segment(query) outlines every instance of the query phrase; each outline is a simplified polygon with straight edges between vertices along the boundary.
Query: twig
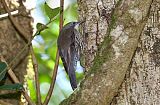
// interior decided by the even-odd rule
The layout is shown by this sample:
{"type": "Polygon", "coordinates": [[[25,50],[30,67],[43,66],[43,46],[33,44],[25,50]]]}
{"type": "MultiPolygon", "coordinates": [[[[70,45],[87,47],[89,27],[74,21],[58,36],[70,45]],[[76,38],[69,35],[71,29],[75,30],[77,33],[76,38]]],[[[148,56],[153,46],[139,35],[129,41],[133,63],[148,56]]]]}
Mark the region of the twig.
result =
{"type": "MultiPolygon", "coordinates": [[[[25,42],[28,42],[26,45],[24,47],[16,56],[9,64],[1,73],[7,70],[8,68],[8,71],[7,71],[10,76],[15,83],[20,83],[18,79],[14,73],[11,69],[10,67],[11,65],[16,59],[18,57],[22,54],[20,53],[24,53],[22,52],[29,46],[31,42],[30,41],[29,43],[27,39],[27,37],[26,39],[27,33],[21,28],[19,24],[18,25],[12,16],[9,9],[6,4],[4,0],[1,0],[5,10],[6,10],[7,13],[8,11],[8,15],[11,22],[15,27],[15,28],[23,39],[25,40],[25,42]]],[[[27,101],[30,105],[33,105],[33,103],[30,98],[26,91],[23,89],[22,91],[23,95],[27,101]]],[[[33,40],[33,37],[32,38],[33,40]]]]}
{"type": "Polygon", "coordinates": [[[58,69],[59,59],[59,53],[57,49],[56,60],[56,62],[54,68],[52,76],[52,79],[50,87],[44,102],[43,105],[48,105],[48,103],[51,97],[55,83],[57,73],[58,69]]]}
{"type": "MultiPolygon", "coordinates": [[[[1,74],[6,71],[8,72],[8,73],[12,79],[15,83],[19,83],[19,81],[15,74],[14,73],[11,69],[10,66],[16,59],[17,58],[22,54],[25,49],[29,46],[31,42],[28,42],[26,45],[16,56],[7,66],[0,74],[1,74]],[[8,70],[9,71],[7,71],[7,70],[8,70]]],[[[26,91],[23,89],[22,94],[23,92],[23,95],[29,104],[30,105],[34,105],[26,91]]]]}
{"type": "MultiPolygon", "coordinates": [[[[22,49],[21,51],[20,49],[20,51],[11,61],[5,69],[1,72],[0,71],[0,75],[5,72],[5,71],[9,69],[9,68],[16,59],[22,54],[24,50],[30,46],[31,42],[35,36],[40,32],[38,31],[41,31],[47,28],[44,26],[42,28],[37,30],[36,32],[31,38],[28,42],[22,49]]],[[[47,25],[54,21],[54,20],[50,21],[45,25],[47,25]]],[[[14,28],[16,28],[19,30],[20,30],[24,30],[20,28],[20,29],[19,28],[19,27],[14,26],[16,27],[14,28]]],[[[2,4],[3,2],[5,6],[5,2],[2,0],[2,4]]],[[[14,19],[13,19],[10,21],[14,21],[14,19]]],[[[9,15],[12,17],[10,13],[9,15]]],[[[17,24],[16,22],[15,24],[17,24]]],[[[9,12],[9,11],[8,10],[8,12],[9,12]]],[[[14,24],[13,23],[13,25],[14,25],[14,24]]],[[[22,36],[22,35],[21,34],[21,36],[22,36]]],[[[24,36],[24,35],[23,34],[23,36],[24,36]]]]}
{"type": "Polygon", "coordinates": [[[38,65],[34,52],[33,47],[31,44],[30,51],[31,53],[33,66],[35,74],[36,90],[36,93],[38,105],[41,105],[41,100],[40,87],[39,78],[38,69],[38,65]]]}
{"type": "MultiPolygon", "coordinates": [[[[10,19],[10,20],[13,24],[13,25],[19,33],[20,36],[24,38],[25,42],[28,42],[22,49],[13,59],[9,64],[10,67],[11,65],[23,52],[27,47],[30,47],[28,46],[32,43],[31,42],[35,36],[40,32],[38,31],[41,31],[47,28],[45,27],[47,26],[43,26],[42,28],[37,30],[35,34],[33,35],[29,41],[28,41],[27,37],[26,39],[27,34],[25,30],[21,28],[21,26],[17,23],[16,22],[14,19],[14,18],[10,12],[8,7],[7,6],[5,2],[5,0],[1,0],[3,5],[5,9],[8,13],[8,15],[10,19]]],[[[3,70],[0,74],[4,72],[6,70],[8,69],[8,65],[4,70],[4,71],[3,70]]],[[[52,19],[54,20],[48,22],[46,25],[47,25],[54,21],[56,19],[52,19]]]]}
{"type": "MultiPolygon", "coordinates": [[[[16,83],[20,83],[20,82],[13,71],[12,70],[10,67],[8,71],[7,71],[9,75],[15,84],[16,83]]],[[[29,104],[30,105],[34,105],[27,93],[24,89],[23,87],[22,91],[23,95],[29,104]]],[[[6,63],[7,65],[8,67],[8,65],[4,58],[3,57],[3,56],[0,57],[1,59],[0,60],[6,63]]]]}
{"type": "MultiPolygon", "coordinates": [[[[12,16],[16,17],[16,16],[26,17],[26,18],[33,18],[30,16],[27,15],[27,14],[19,13],[18,10],[12,11],[11,14],[12,16]]],[[[1,20],[8,19],[8,17],[9,16],[8,13],[5,13],[0,15],[0,22],[1,20]]],[[[28,14],[29,14],[29,13],[28,14]]]]}
{"type": "MultiPolygon", "coordinates": [[[[49,90],[46,97],[44,102],[43,105],[47,105],[51,97],[55,83],[56,79],[57,71],[58,71],[59,59],[59,52],[57,48],[56,59],[56,60],[53,73],[52,78],[52,79],[49,90]]],[[[61,7],[60,16],[60,21],[59,30],[60,32],[63,26],[63,12],[64,0],[60,0],[60,9],[61,7]]]]}
{"type": "MultiPolygon", "coordinates": [[[[31,43],[31,41],[29,41],[23,48],[11,61],[7,66],[1,73],[0,71],[0,75],[5,72],[5,71],[9,69],[9,68],[12,64],[23,52],[31,43]]],[[[34,37],[33,35],[32,40],[34,37]]]]}
{"type": "MultiPolygon", "coordinates": [[[[0,19],[1,19],[5,18],[9,16],[8,13],[5,13],[0,15],[0,19]]],[[[17,15],[18,14],[18,10],[16,10],[11,12],[10,11],[11,15],[17,15]]]]}
{"type": "MultiPolygon", "coordinates": [[[[32,37],[30,41],[27,40],[26,36],[27,36],[25,31],[23,31],[25,30],[21,28],[20,25],[15,22],[13,17],[10,12],[9,9],[6,4],[5,1],[2,0],[2,4],[3,4],[6,11],[8,12],[9,18],[12,23],[18,32],[21,37],[26,41],[24,42],[28,42],[24,47],[9,64],[0,74],[7,70],[8,68],[9,70],[10,65],[20,56],[27,47],[30,47],[28,46],[32,43],[31,42],[33,39],[39,32],[40,31],[46,28],[44,27],[42,27],[41,30],[37,30],[37,31],[32,37]]],[[[47,97],[48,95],[49,98],[46,97],[46,99],[44,103],[48,103],[50,99],[54,86],[57,72],[59,61],[59,53],[57,49],[56,59],[56,63],[53,74],[52,79],[53,83],[52,81],[47,97]]],[[[63,13],[62,15],[63,11],[63,6],[64,2],[65,1],[61,0],[61,9],[62,7],[60,14],[60,30],[62,29],[63,25],[63,13]]],[[[29,95],[27,98],[26,96],[26,100],[30,99],[29,95]]],[[[23,96],[24,95],[28,94],[24,91],[23,94],[24,92],[23,96]]],[[[50,24],[52,21],[51,21],[46,24],[46,25],[50,24]]]]}

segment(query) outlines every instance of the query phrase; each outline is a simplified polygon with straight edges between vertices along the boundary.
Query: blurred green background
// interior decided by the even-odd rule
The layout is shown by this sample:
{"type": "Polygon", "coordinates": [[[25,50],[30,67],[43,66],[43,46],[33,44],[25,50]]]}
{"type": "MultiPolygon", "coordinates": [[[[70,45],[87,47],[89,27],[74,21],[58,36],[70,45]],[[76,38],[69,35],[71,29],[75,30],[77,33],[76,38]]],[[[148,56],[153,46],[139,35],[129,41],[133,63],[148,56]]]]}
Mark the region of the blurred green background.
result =
{"type": "MultiPolygon", "coordinates": [[[[47,25],[48,28],[44,30],[39,34],[41,35],[36,36],[33,41],[32,41],[36,58],[37,58],[39,70],[40,87],[41,91],[42,101],[44,101],[50,85],[51,79],[52,74],[55,62],[57,45],[57,39],[59,32],[59,13],[55,18],[55,20],[51,22],[51,23],[47,25]]],[[[49,103],[49,105],[59,105],[60,102],[66,98],[73,92],[69,82],[68,77],[65,72],[62,63],[60,59],[60,64],[58,68],[58,72],[54,89],[53,94],[49,103]]],[[[59,7],[59,1],[61,0],[37,0],[35,6],[32,13],[32,17],[34,18],[34,24],[33,22],[34,30],[35,32],[36,30],[36,24],[38,23],[47,24],[50,20],[48,12],[45,7],[46,5],[53,9],[59,7]],[[46,2],[47,4],[44,3],[46,2]]],[[[72,21],[77,21],[78,16],[77,5],[76,0],[64,0],[64,24],[65,24],[72,21]]],[[[35,82],[31,77],[29,80],[29,77],[27,81],[29,88],[31,97],[35,102],[36,100],[35,86],[35,82]]],[[[76,75],[78,83],[83,77],[83,69],[78,62],[77,66],[76,75]]],[[[29,66],[30,70],[32,70],[31,66],[29,66]]]]}

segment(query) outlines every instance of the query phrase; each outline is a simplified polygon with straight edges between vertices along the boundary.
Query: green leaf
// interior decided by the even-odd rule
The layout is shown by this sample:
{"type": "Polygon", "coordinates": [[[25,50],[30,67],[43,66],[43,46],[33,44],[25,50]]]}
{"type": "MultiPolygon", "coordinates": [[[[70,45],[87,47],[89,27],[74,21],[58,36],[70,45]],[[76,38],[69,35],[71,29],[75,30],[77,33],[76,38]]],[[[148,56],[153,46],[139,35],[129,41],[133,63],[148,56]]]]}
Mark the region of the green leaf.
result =
{"type": "Polygon", "coordinates": [[[27,81],[29,92],[30,90],[30,95],[31,99],[35,101],[36,103],[36,90],[34,82],[34,80],[30,79],[32,80],[28,79],[27,81]]]}
{"type": "Polygon", "coordinates": [[[14,90],[18,91],[19,89],[19,91],[23,89],[23,85],[18,83],[14,84],[8,84],[0,86],[0,90],[14,90]]]}
{"type": "Polygon", "coordinates": [[[44,7],[45,5],[44,9],[45,7],[45,11],[47,15],[50,19],[51,20],[56,16],[57,16],[60,11],[60,7],[54,8],[55,9],[50,8],[46,2],[45,3],[44,7]]]}
{"type": "Polygon", "coordinates": [[[7,70],[6,67],[7,69],[7,64],[5,62],[1,62],[0,60],[0,81],[4,78],[7,71],[7,70]]]}
{"type": "Polygon", "coordinates": [[[41,23],[37,23],[36,26],[37,30],[43,29],[42,28],[44,24],[41,23]]]}
{"type": "Polygon", "coordinates": [[[36,26],[38,33],[36,34],[40,34],[41,30],[42,32],[43,30],[49,28],[47,26],[41,23],[37,23],[36,26]]]}

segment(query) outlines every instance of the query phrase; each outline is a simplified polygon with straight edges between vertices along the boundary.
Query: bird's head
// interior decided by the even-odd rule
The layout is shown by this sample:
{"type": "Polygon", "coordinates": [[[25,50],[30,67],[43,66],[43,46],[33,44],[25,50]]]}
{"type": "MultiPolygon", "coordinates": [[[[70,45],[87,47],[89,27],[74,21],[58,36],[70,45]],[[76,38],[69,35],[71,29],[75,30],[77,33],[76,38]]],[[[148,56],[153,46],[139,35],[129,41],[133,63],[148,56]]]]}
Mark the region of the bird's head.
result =
{"type": "Polygon", "coordinates": [[[75,28],[75,26],[80,26],[78,25],[84,22],[84,21],[80,22],[71,22],[67,23],[64,27],[69,28],[75,28]]]}
{"type": "Polygon", "coordinates": [[[65,25],[65,26],[69,28],[72,28],[70,27],[74,28],[75,26],[80,24],[80,22],[70,22],[65,25]]]}

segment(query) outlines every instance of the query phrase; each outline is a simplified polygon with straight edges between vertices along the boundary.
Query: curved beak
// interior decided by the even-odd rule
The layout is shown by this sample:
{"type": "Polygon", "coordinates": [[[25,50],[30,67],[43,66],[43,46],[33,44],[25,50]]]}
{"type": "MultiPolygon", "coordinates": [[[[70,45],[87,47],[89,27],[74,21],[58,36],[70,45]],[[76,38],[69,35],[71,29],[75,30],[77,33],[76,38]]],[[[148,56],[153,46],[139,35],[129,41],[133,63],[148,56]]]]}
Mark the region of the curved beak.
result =
{"type": "Polygon", "coordinates": [[[78,25],[79,25],[85,22],[86,21],[80,21],[75,24],[78,25]]]}
{"type": "Polygon", "coordinates": [[[79,24],[81,24],[85,22],[84,19],[82,22],[81,20],[79,24]]]}
{"type": "Polygon", "coordinates": [[[74,26],[77,30],[79,26],[79,25],[85,22],[86,21],[79,21],[81,22],[76,22],[75,26],[74,26]]]}

